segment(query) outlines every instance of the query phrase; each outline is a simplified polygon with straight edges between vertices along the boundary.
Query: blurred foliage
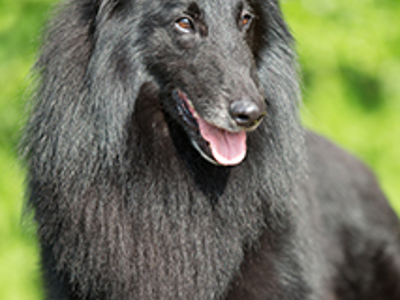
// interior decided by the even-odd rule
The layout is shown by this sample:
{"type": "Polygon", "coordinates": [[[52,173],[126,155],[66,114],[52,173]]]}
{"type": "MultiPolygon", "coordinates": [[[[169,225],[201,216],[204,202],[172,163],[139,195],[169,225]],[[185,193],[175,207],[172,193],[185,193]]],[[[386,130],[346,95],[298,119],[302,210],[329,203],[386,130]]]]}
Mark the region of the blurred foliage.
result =
{"type": "Polygon", "coordinates": [[[297,46],[302,70],[304,97],[303,118],[306,125],[327,136],[359,157],[374,169],[381,184],[396,210],[400,213],[400,185],[397,180],[400,173],[400,123],[399,119],[400,109],[400,18],[400,0],[284,0],[282,5],[286,14],[287,20],[297,41],[297,46]]]}
{"type": "MultiPolygon", "coordinates": [[[[282,5],[289,24],[298,42],[298,49],[302,71],[304,95],[303,116],[306,125],[327,136],[357,155],[374,169],[385,191],[396,210],[400,213],[400,185],[397,181],[400,171],[400,124],[399,120],[400,110],[400,17],[400,0],[283,0],[282,5]]],[[[21,126],[24,120],[24,103],[28,97],[29,71],[36,57],[41,29],[48,17],[53,0],[0,0],[0,213],[0,299],[15,300],[37,300],[42,298],[38,261],[37,243],[32,225],[21,221],[24,198],[24,170],[17,158],[17,147],[21,126]]]]}

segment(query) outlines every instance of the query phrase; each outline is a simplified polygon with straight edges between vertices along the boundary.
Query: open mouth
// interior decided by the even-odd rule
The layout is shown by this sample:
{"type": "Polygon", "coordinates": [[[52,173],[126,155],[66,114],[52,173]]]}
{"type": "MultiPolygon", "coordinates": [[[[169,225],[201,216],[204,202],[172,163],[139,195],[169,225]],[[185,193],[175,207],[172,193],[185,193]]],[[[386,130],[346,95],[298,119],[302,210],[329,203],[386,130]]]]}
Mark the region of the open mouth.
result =
{"type": "Polygon", "coordinates": [[[177,104],[178,113],[191,132],[190,137],[193,145],[205,159],[217,165],[230,166],[237,165],[243,161],[247,153],[246,138],[246,132],[244,131],[234,132],[214,126],[199,116],[199,115],[185,93],[178,89],[173,90],[173,97],[177,104]]]}

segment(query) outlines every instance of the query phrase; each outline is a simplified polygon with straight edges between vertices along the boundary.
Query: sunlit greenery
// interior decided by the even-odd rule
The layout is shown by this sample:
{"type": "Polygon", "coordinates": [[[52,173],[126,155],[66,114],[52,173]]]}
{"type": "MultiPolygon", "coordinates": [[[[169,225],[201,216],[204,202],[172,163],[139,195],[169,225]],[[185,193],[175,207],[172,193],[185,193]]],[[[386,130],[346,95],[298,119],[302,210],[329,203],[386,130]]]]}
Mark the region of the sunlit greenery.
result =
{"type": "MultiPolygon", "coordinates": [[[[374,169],[385,191],[396,210],[400,213],[400,185],[397,181],[400,174],[400,72],[400,0],[284,0],[282,5],[291,28],[298,42],[298,49],[302,71],[304,95],[303,115],[305,124],[332,139],[361,158],[374,169]]],[[[17,147],[21,126],[24,120],[24,103],[28,95],[29,71],[35,59],[38,47],[41,28],[49,16],[54,0],[0,0],[0,229],[0,299],[15,300],[37,300],[43,298],[39,273],[37,244],[32,223],[21,221],[24,198],[24,170],[17,158],[17,147]]]]}
{"type": "Polygon", "coordinates": [[[383,187],[396,209],[400,213],[400,185],[398,179],[400,172],[400,123],[399,119],[400,107],[400,18],[400,0],[287,0],[283,4],[287,19],[298,42],[298,51],[303,72],[304,92],[304,121],[311,128],[331,138],[359,157],[374,169],[383,187]]]}

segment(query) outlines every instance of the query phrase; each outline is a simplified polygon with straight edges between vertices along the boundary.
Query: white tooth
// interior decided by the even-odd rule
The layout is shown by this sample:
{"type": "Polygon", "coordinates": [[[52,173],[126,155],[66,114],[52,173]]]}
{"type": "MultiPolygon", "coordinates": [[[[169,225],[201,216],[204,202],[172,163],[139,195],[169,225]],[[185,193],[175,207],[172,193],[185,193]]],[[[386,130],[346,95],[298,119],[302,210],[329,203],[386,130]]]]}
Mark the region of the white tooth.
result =
{"type": "Polygon", "coordinates": [[[220,164],[215,160],[213,158],[209,156],[205,153],[204,153],[200,147],[197,143],[198,142],[196,142],[192,140],[192,142],[191,140],[193,146],[194,146],[204,159],[211,163],[215,165],[220,166],[220,164]]]}
{"type": "Polygon", "coordinates": [[[197,112],[194,107],[194,106],[190,100],[188,98],[187,103],[188,103],[190,108],[192,109],[192,114],[193,112],[194,117],[198,118],[198,116],[197,112]]]}

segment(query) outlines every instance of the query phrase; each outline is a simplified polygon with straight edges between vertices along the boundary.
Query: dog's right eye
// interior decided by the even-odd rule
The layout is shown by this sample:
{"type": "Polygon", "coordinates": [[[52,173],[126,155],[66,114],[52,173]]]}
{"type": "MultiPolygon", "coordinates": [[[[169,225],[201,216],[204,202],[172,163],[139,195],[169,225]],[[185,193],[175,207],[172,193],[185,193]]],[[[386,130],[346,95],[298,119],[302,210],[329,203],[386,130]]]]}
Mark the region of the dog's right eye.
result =
{"type": "Polygon", "coordinates": [[[184,33],[189,33],[194,31],[194,25],[192,20],[188,17],[183,17],[179,19],[175,22],[175,24],[176,28],[180,31],[184,33]]]}

